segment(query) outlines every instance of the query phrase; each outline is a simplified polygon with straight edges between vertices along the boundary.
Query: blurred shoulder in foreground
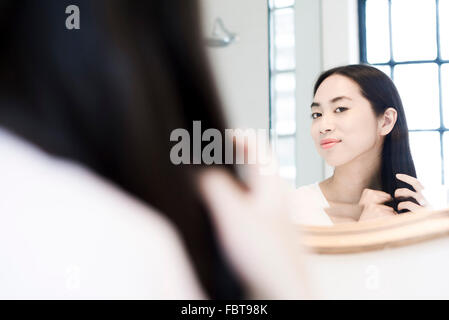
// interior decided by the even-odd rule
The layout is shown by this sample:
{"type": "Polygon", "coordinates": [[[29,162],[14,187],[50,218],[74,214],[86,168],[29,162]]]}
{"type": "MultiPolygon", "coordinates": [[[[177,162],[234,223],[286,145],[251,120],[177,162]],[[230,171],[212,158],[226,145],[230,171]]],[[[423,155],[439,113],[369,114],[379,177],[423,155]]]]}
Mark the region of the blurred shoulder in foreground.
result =
{"type": "Polygon", "coordinates": [[[202,298],[203,294],[195,278],[180,241],[171,224],[158,213],[81,166],[49,156],[33,146],[0,128],[0,209],[0,299],[7,299],[164,299],[193,299],[202,298]]]}

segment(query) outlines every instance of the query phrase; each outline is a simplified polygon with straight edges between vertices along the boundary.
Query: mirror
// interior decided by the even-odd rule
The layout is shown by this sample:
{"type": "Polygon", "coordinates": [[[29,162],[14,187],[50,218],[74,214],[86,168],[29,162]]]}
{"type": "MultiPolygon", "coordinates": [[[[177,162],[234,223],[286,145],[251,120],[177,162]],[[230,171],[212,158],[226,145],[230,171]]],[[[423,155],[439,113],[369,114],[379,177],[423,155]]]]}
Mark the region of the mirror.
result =
{"type": "MultiPolygon", "coordinates": [[[[317,203],[329,202],[334,212],[347,212],[357,210],[354,196],[349,203],[334,201],[339,195],[323,184],[317,189],[316,183],[325,180],[333,175],[335,168],[324,160],[310,133],[312,124],[310,105],[313,101],[313,86],[320,73],[337,66],[361,63],[371,64],[392,79],[400,94],[408,127],[410,149],[419,182],[426,187],[421,194],[434,210],[447,207],[448,197],[447,188],[443,185],[449,180],[449,112],[444,111],[449,108],[449,27],[448,23],[449,1],[366,0],[362,1],[324,0],[277,0],[263,1],[253,0],[242,3],[234,0],[223,2],[204,0],[204,30],[211,31],[216,17],[221,18],[228,28],[239,35],[240,41],[222,49],[210,48],[211,61],[226,108],[229,112],[230,126],[244,128],[265,128],[269,133],[280,167],[280,175],[294,188],[309,186],[305,198],[315,197],[317,203]]],[[[330,224],[325,218],[316,220],[302,217],[298,222],[322,225],[330,224]]],[[[366,183],[365,188],[378,189],[379,185],[366,183]]],[[[332,223],[348,222],[337,217],[332,223]]],[[[306,205],[306,211],[317,209],[306,205]]],[[[336,213],[327,213],[335,217],[336,213]]]]}

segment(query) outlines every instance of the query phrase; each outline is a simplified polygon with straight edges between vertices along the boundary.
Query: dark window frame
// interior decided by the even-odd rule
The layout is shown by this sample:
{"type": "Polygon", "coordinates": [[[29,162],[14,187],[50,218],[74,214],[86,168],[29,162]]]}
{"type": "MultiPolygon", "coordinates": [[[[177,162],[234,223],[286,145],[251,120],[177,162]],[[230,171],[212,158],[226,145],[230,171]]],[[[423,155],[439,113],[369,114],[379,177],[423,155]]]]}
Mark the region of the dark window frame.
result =
{"type": "MultiPolygon", "coordinates": [[[[445,165],[444,161],[445,157],[444,153],[443,136],[445,132],[449,132],[449,128],[444,125],[443,118],[442,93],[441,74],[441,66],[444,64],[449,64],[449,60],[445,60],[441,59],[440,49],[439,18],[439,0],[434,0],[436,4],[436,8],[435,13],[436,17],[437,57],[433,60],[395,61],[393,55],[392,29],[391,24],[392,19],[391,14],[391,0],[388,0],[389,22],[390,61],[383,63],[372,63],[373,66],[390,66],[390,75],[392,80],[394,81],[394,74],[395,66],[399,65],[410,64],[433,63],[437,64],[438,68],[439,103],[439,107],[440,127],[435,129],[413,129],[408,132],[439,132],[440,136],[441,177],[441,183],[444,184],[445,180],[445,174],[444,169],[445,165]]],[[[363,63],[369,64],[367,59],[366,24],[366,0],[358,0],[359,39],[360,49],[360,62],[363,63]]]]}

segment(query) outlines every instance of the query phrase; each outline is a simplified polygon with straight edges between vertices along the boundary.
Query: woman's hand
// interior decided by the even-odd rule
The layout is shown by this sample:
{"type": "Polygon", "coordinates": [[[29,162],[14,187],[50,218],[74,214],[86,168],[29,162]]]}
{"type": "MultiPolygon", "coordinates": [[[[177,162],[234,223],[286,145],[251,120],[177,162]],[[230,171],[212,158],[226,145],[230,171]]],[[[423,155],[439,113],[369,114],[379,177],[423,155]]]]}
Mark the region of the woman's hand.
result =
{"type": "Polygon", "coordinates": [[[249,169],[247,182],[248,190],[244,190],[231,175],[220,169],[206,169],[200,176],[200,185],[201,191],[208,205],[222,245],[229,260],[252,294],[251,298],[276,299],[300,299],[305,298],[305,278],[303,270],[303,257],[300,244],[300,235],[288,217],[287,187],[277,175],[260,175],[256,167],[247,165],[249,169]]]}
{"type": "MultiPolygon", "coordinates": [[[[362,213],[359,220],[360,221],[395,215],[398,214],[390,207],[383,204],[386,202],[392,200],[391,196],[387,193],[377,190],[365,189],[359,202],[359,205],[363,206],[362,213]]],[[[424,188],[420,182],[415,178],[405,174],[396,174],[396,178],[412,186],[415,191],[413,191],[407,188],[400,188],[395,190],[394,197],[397,198],[414,198],[419,204],[416,204],[411,201],[403,201],[398,203],[398,211],[405,209],[412,212],[416,212],[429,207],[428,202],[422,193],[424,188]]]]}
{"type": "Polygon", "coordinates": [[[415,178],[411,176],[404,174],[396,174],[396,178],[412,186],[415,191],[413,191],[407,188],[402,188],[396,189],[394,194],[395,198],[414,198],[418,203],[417,205],[411,201],[403,201],[398,204],[398,210],[406,209],[412,212],[420,211],[425,208],[429,207],[428,201],[427,201],[421,192],[425,189],[420,182],[415,178]]]}
{"type": "Polygon", "coordinates": [[[359,221],[364,221],[384,217],[392,216],[397,214],[394,209],[390,207],[385,205],[384,203],[392,200],[391,195],[385,192],[377,190],[367,189],[367,188],[363,190],[362,195],[359,201],[359,204],[362,208],[362,212],[360,216],[359,221]]]}

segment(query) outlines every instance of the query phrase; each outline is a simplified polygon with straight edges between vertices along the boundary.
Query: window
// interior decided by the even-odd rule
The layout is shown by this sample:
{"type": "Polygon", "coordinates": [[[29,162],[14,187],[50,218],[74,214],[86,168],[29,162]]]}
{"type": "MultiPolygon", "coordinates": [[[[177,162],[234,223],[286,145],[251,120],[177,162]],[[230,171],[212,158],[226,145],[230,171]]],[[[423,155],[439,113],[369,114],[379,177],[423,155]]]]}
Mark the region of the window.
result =
{"type": "Polygon", "coordinates": [[[294,10],[295,0],[268,0],[269,13],[269,17],[270,85],[270,139],[279,163],[280,175],[295,185],[296,175],[296,102],[295,93],[296,89],[295,36],[294,10]]]}
{"type": "Polygon", "coordinates": [[[424,184],[432,184],[449,182],[449,0],[359,0],[360,55],[361,61],[375,66],[390,76],[395,83],[402,98],[410,134],[410,143],[418,177],[424,184]]]}

